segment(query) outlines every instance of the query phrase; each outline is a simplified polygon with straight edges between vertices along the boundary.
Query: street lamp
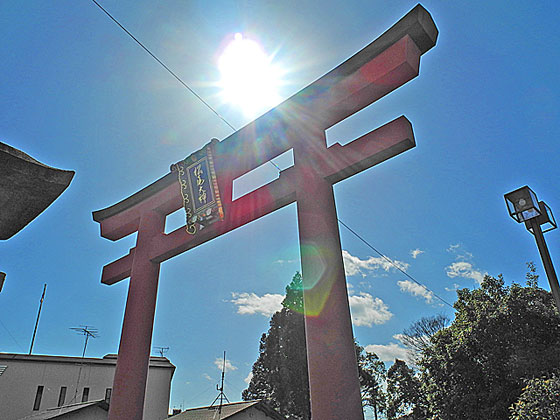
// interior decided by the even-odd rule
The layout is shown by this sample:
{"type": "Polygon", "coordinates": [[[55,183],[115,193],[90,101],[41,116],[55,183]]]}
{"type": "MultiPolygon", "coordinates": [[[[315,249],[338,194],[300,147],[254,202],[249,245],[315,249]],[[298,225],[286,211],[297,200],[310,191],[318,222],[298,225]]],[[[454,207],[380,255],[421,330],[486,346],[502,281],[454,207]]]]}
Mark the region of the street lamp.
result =
{"type": "Polygon", "coordinates": [[[538,200],[536,194],[527,186],[523,187],[504,195],[510,216],[519,223],[525,222],[526,229],[534,235],[549,282],[558,310],[560,311],[560,288],[557,276],[544,238],[542,226],[544,226],[544,233],[557,228],[555,220],[549,207],[543,202],[538,200]]]}

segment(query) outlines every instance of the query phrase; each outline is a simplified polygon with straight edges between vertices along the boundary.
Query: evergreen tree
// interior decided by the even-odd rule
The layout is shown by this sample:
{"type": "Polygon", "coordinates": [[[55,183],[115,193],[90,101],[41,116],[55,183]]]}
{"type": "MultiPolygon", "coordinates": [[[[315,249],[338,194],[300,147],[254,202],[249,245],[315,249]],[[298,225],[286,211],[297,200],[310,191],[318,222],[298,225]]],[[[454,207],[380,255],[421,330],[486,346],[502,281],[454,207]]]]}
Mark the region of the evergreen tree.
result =
{"type": "MultiPolygon", "coordinates": [[[[252,369],[252,377],[248,387],[242,394],[243,400],[264,399],[288,420],[310,420],[310,409],[305,330],[303,311],[303,292],[301,275],[297,272],[286,289],[286,296],[282,303],[283,309],[272,316],[268,332],[261,337],[258,358],[252,369]]],[[[362,387],[362,400],[364,404],[373,408],[376,415],[384,410],[384,393],[381,385],[384,379],[384,366],[375,354],[366,352],[356,344],[356,350],[359,363],[360,383],[362,387]]]]}
{"type": "Polygon", "coordinates": [[[282,310],[272,316],[268,333],[262,335],[259,348],[259,356],[252,369],[252,378],[248,387],[242,394],[243,400],[258,399],[264,399],[289,420],[302,420],[310,418],[310,412],[304,318],[301,313],[303,308],[301,275],[297,272],[287,288],[282,310]]]}

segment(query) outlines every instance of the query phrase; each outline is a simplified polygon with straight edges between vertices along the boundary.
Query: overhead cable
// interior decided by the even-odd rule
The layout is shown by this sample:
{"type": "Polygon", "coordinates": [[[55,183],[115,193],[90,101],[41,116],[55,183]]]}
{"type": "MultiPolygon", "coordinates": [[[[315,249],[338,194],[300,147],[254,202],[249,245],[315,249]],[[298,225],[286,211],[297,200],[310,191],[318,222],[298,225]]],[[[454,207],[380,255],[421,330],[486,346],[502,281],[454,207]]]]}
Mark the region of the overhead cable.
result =
{"type": "Polygon", "coordinates": [[[91,1],[98,6],[102,11],[144,50],[165,69],[178,81],[198,99],[205,105],[217,116],[234,131],[237,130],[222,116],[207,102],[198,94],[186,83],[164,63],[141,42],[130,32],[115,18],[104,8],[95,0],[91,1]]]}
{"type": "Polygon", "coordinates": [[[339,219],[336,220],[342,225],[371,249],[375,252],[386,261],[398,270],[415,283],[420,286],[448,306],[454,309],[453,305],[452,305],[444,299],[431,290],[426,286],[418,281],[382,253],[374,247],[360,235],[339,219]]]}

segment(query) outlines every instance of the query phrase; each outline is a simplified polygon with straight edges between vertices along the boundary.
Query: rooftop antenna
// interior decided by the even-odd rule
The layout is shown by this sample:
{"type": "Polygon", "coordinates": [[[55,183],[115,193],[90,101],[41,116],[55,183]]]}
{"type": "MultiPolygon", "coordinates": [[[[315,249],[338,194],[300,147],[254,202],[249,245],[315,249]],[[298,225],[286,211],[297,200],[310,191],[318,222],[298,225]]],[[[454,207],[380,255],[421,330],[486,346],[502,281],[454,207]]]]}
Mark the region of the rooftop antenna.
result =
{"type": "MultiPolygon", "coordinates": [[[[84,335],[85,337],[84,349],[83,350],[82,359],[84,359],[86,351],[88,340],[90,338],[98,338],[98,331],[95,327],[84,325],[79,326],[81,327],[75,327],[69,328],[75,331],[81,335],[84,335]]],[[[74,395],[70,403],[76,401],[82,369],[84,364],[82,360],[79,366],[77,380],[74,395]]]]}
{"type": "Polygon", "coordinates": [[[155,346],[154,348],[158,350],[158,354],[159,353],[161,357],[165,357],[165,352],[166,354],[169,350],[169,347],[163,347],[155,346]]]}
{"type": "Polygon", "coordinates": [[[219,400],[218,412],[220,417],[223,404],[223,400],[225,399],[229,404],[230,402],[224,392],[223,393],[224,387],[224,383],[226,364],[226,353],[224,350],[224,355],[222,368],[221,381],[221,386],[216,385],[216,387],[219,392],[218,396],[215,399],[212,403],[209,408],[215,407],[214,406],[214,404],[219,400]]]}
{"type": "Polygon", "coordinates": [[[34,343],[37,330],[40,316],[44,299],[46,291],[47,285],[45,282],[40,302],[40,303],[36,321],[33,334],[32,336],[32,340],[30,345],[29,356],[30,354],[31,356],[34,343]]]}
{"type": "Polygon", "coordinates": [[[98,336],[98,331],[95,327],[84,325],[79,326],[81,327],[74,327],[70,328],[70,329],[75,331],[80,334],[85,336],[85,340],[82,358],[86,357],[85,356],[88,340],[90,337],[93,338],[97,338],[98,336]]]}

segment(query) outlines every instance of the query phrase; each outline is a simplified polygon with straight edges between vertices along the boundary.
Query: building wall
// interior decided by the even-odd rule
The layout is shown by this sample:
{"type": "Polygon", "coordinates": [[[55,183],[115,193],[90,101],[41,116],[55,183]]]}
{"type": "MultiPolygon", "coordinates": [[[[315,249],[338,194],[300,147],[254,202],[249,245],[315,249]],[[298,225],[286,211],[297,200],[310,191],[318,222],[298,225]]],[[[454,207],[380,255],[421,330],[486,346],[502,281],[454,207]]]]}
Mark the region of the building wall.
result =
{"type": "MultiPolygon", "coordinates": [[[[82,401],[84,388],[89,388],[88,401],[105,399],[107,388],[111,388],[116,364],[116,356],[106,356],[102,359],[25,355],[0,353],[0,366],[8,366],[0,376],[0,419],[5,420],[16,420],[34,413],[58,406],[60,390],[64,385],[67,389],[64,405],[82,401]],[[33,411],[38,386],[44,386],[39,410],[33,411]]],[[[144,420],[162,420],[167,418],[168,412],[171,381],[175,367],[165,358],[155,357],[150,359],[144,415],[144,420]]]]}
{"type": "Polygon", "coordinates": [[[271,418],[261,411],[253,407],[250,407],[242,412],[237,414],[232,417],[232,420],[271,420],[271,418]]]}
{"type": "Polygon", "coordinates": [[[60,420],[108,420],[108,412],[103,409],[99,407],[93,407],[88,407],[81,410],[66,414],[60,417],[60,420]]]}

